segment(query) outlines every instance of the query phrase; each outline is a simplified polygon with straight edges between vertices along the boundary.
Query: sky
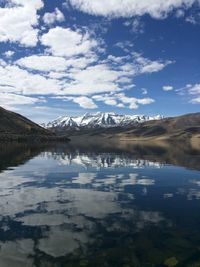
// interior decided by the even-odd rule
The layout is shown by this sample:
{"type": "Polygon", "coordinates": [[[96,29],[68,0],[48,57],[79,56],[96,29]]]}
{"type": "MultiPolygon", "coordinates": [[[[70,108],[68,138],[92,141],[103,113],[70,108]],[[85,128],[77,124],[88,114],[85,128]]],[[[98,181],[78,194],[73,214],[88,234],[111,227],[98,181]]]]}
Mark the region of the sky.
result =
{"type": "Polygon", "coordinates": [[[115,112],[121,114],[136,114],[173,116],[200,111],[200,0],[106,0],[0,0],[0,106],[21,114],[39,123],[47,122],[64,115],[77,116],[89,112],[115,112]]]}

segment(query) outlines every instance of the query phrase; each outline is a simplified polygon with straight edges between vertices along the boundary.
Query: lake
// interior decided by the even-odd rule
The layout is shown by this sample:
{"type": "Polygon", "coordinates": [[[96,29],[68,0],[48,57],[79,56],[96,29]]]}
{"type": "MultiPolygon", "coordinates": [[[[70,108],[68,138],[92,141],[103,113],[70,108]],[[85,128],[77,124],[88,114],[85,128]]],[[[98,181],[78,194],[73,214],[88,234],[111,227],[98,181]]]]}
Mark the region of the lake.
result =
{"type": "Polygon", "coordinates": [[[147,145],[122,143],[118,144],[109,143],[75,144],[58,144],[47,146],[41,146],[10,144],[0,146],[0,267],[76,267],[80,266],[93,267],[148,267],[177,266],[200,267],[200,152],[189,144],[156,144],[147,145]]]}

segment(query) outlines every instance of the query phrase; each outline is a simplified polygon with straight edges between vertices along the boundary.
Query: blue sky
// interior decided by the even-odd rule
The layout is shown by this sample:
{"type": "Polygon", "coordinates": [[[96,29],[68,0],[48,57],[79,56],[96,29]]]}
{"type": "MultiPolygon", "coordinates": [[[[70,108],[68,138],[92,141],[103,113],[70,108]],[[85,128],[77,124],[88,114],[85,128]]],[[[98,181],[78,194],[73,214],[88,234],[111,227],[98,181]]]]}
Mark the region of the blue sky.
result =
{"type": "Polygon", "coordinates": [[[125,114],[139,114],[172,116],[199,111],[200,103],[200,2],[195,0],[139,0],[92,0],[0,0],[0,106],[20,113],[39,123],[46,122],[62,115],[78,115],[88,112],[104,111],[125,114]]]}

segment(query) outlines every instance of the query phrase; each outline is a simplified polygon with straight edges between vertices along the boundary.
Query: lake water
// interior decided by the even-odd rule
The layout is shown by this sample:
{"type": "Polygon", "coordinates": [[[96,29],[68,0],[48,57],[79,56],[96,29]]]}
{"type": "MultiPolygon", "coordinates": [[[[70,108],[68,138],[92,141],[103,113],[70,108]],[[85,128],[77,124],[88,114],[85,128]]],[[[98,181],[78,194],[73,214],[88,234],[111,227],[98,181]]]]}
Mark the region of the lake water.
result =
{"type": "Polygon", "coordinates": [[[200,267],[200,152],[184,144],[169,147],[163,146],[144,146],[124,144],[116,146],[94,145],[90,147],[86,145],[57,145],[49,147],[37,147],[25,145],[10,145],[0,147],[0,267],[76,267],[80,266],[97,267],[147,267],[177,266],[200,267]]]}

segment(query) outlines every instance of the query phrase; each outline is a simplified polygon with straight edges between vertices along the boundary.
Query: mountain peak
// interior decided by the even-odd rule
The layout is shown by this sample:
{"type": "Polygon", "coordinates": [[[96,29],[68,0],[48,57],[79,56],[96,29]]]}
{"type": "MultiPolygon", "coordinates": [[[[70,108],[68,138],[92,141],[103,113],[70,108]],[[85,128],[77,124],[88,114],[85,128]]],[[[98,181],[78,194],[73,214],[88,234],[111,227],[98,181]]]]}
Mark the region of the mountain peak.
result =
{"type": "Polygon", "coordinates": [[[147,121],[152,120],[159,120],[163,118],[164,117],[159,115],[151,117],[144,115],[127,115],[117,114],[113,112],[96,112],[94,113],[86,113],[82,116],[75,116],[77,117],[70,116],[66,116],[60,117],[54,121],[50,122],[46,125],[46,128],[74,129],[89,128],[99,128],[120,127],[124,127],[130,125],[147,121]]]}

